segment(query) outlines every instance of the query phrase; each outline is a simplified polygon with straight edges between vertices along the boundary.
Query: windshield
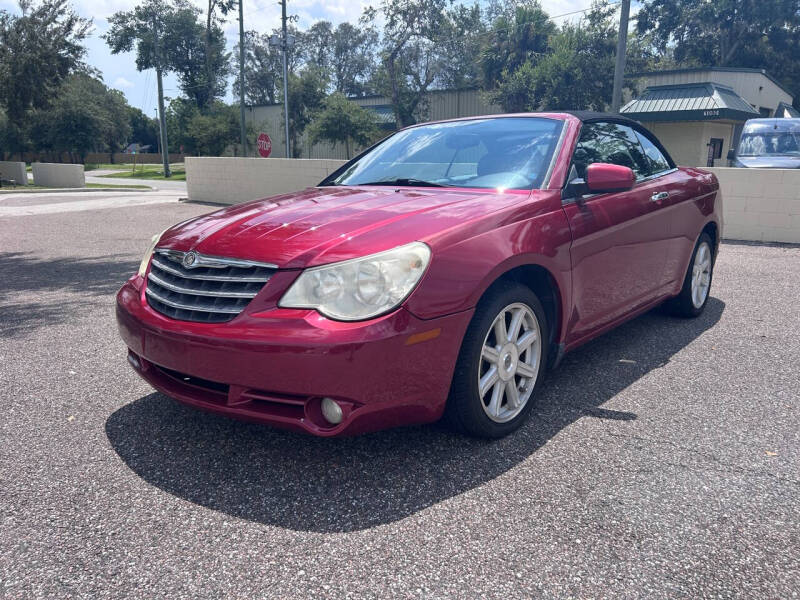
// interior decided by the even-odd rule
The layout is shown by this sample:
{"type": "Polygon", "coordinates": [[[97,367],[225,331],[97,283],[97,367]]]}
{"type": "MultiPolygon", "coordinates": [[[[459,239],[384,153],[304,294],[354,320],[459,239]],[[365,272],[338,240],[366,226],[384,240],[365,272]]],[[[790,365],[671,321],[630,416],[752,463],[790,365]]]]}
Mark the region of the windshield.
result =
{"type": "Polygon", "coordinates": [[[327,185],[419,185],[473,188],[533,189],[541,186],[550,165],[564,123],[560,120],[530,117],[490,118],[425,125],[400,131],[355,161],[327,185]]]}
{"type": "Polygon", "coordinates": [[[784,155],[800,156],[800,130],[796,131],[777,131],[746,133],[742,134],[738,155],[745,156],[784,155]]]}

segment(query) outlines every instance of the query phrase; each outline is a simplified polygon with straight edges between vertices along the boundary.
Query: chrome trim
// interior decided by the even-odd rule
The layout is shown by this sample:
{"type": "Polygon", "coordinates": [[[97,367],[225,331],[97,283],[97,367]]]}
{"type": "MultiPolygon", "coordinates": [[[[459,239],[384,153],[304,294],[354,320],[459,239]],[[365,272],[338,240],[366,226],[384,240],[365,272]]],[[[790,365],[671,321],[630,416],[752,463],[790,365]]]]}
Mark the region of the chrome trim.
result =
{"type": "Polygon", "coordinates": [[[147,278],[151,280],[156,284],[175,292],[206,297],[219,297],[240,298],[253,299],[258,293],[258,291],[252,292],[208,291],[195,290],[190,288],[185,288],[168,282],[160,278],[156,275],[151,270],[147,278]]]}
{"type": "MultiPolygon", "coordinates": [[[[202,267],[215,268],[238,267],[242,268],[259,267],[274,269],[279,268],[276,264],[255,261],[205,255],[194,251],[190,251],[196,255],[195,261],[190,266],[182,265],[186,268],[195,268],[202,267]]],[[[160,254],[168,257],[182,264],[183,259],[187,252],[161,248],[156,248],[153,254],[160,254]]]]}
{"type": "Polygon", "coordinates": [[[252,277],[234,276],[212,275],[194,274],[182,272],[159,260],[154,255],[152,261],[157,267],[174,275],[188,279],[198,280],[221,281],[228,281],[248,283],[265,283],[269,280],[269,276],[265,277],[252,277]]]}
{"type": "Polygon", "coordinates": [[[156,293],[148,286],[145,290],[146,295],[151,296],[159,302],[175,308],[190,311],[194,311],[210,313],[221,313],[237,315],[242,312],[242,308],[208,307],[200,307],[187,305],[168,300],[156,293]]]}
{"type": "Polygon", "coordinates": [[[550,164],[544,178],[540,188],[538,188],[544,190],[549,189],[551,176],[556,164],[557,159],[561,152],[568,127],[566,126],[568,125],[566,120],[561,120],[562,124],[562,130],[558,141],[553,153],[550,164]]]}

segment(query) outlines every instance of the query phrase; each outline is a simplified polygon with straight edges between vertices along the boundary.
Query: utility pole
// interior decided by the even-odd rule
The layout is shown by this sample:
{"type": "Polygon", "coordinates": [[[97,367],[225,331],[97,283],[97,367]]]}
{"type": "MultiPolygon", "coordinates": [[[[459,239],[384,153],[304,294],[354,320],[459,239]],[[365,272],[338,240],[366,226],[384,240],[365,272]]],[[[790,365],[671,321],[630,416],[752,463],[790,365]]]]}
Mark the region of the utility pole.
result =
{"type": "Polygon", "coordinates": [[[630,0],[621,0],[621,10],[615,68],[613,84],[612,101],[612,112],[618,113],[620,109],[622,101],[622,89],[626,59],[628,25],[630,8],[630,0]]]}
{"type": "Polygon", "coordinates": [[[239,0],[239,45],[240,49],[239,56],[240,75],[239,79],[240,95],[240,110],[241,132],[241,138],[242,152],[243,156],[247,156],[247,140],[245,120],[245,41],[243,15],[243,0],[239,0]]]}
{"type": "Polygon", "coordinates": [[[288,74],[287,53],[288,47],[287,24],[287,0],[281,0],[282,14],[282,47],[283,69],[284,111],[285,129],[286,151],[286,158],[291,158],[289,132],[289,124],[288,109],[289,105],[288,90],[288,74]]]}
{"type": "Polygon", "coordinates": [[[162,70],[162,65],[159,44],[159,34],[158,30],[157,19],[154,18],[153,23],[154,45],[155,49],[158,99],[161,147],[162,159],[165,179],[171,177],[166,126],[163,91],[162,70]]]}

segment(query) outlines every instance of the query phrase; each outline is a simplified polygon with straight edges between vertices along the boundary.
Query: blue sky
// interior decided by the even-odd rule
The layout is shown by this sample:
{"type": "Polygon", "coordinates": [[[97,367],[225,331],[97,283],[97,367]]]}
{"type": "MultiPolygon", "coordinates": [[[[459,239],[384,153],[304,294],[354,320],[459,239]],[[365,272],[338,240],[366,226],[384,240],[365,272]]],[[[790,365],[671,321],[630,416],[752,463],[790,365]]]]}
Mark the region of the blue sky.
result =
{"type": "MultiPolygon", "coordinates": [[[[138,4],[138,0],[73,0],[73,5],[81,16],[93,18],[94,28],[86,43],[88,49],[87,62],[100,71],[106,84],[124,92],[130,104],[140,108],[147,114],[154,117],[157,104],[155,75],[153,71],[137,72],[134,53],[111,55],[105,43],[100,37],[108,28],[107,18],[117,11],[130,9],[138,4]]],[[[356,21],[365,6],[378,4],[379,0],[289,0],[289,14],[298,15],[300,28],[306,28],[316,21],[325,19],[337,23],[344,21],[356,21]]],[[[245,29],[266,32],[280,25],[280,8],[276,0],[244,0],[245,29]]],[[[542,5],[552,16],[590,7],[591,0],[542,0],[542,5]]],[[[232,50],[238,36],[238,22],[235,14],[225,28],[229,46],[232,50]]],[[[176,96],[180,94],[175,77],[167,76],[165,80],[165,96],[176,96]]],[[[0,9],[18,12],[17,1],[0,0],[0,9]]],[[[191,0],[201,8],[208,4],[204,1],[191,0]]],[[[228,101],[232,97],[229,88],[228,101]]]]}

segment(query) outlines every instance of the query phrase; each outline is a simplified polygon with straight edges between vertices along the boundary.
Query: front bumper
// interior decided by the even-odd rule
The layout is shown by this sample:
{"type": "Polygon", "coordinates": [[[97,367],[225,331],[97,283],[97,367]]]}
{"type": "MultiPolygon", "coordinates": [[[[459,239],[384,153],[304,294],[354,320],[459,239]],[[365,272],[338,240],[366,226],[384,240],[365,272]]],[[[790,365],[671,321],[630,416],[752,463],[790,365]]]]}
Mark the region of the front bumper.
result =
{"type": "Polygon", "coordinates": [[[140,277],[132,277],[117,294],[117,317],[120,333],[130,352],[129,361],[138,373],[160,392],[195,407],[233,417],[324,436],[354,434],[402,425],[436,421],[441,415],[447,398],[454,366],[472,310],[430,320],[420,320],[403,308],[371,321],[352,323],[333,322],[312,311],[274,308],[255,313],[246,309],[230,322],[218,324],[186,322],[167,318],[148,306],[140,277]],[[341,423],[332,427],[323,417],[319,406],[323,397],[331,397],[342,406],[344,415],[341,423]]]}

